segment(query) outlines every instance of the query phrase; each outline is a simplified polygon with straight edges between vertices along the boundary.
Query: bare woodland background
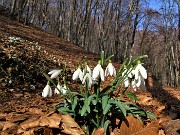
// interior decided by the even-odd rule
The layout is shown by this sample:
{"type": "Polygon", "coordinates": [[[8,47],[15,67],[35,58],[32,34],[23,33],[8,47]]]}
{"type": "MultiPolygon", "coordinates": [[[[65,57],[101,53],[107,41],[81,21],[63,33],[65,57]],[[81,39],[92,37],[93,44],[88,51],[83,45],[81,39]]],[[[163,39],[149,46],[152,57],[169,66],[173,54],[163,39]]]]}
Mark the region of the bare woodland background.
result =
{"type": "Polygon", "coordinates": [[[148,58],[143,61],[149,73],[152,73],[153,78],[159,81],[160,85],[165,84],[175,87],[180,85],[180,44],[180,0],[157,0],[160,4],[160,8],[156,10],[149,8],[149,0],[0,0],[0,5],[10,10],[10,15],[12,18],[22,22],[27,25],[33,25],[67,40],[72,42],[77,45],[83,47],[87,52],[100,53],[103,49],[107,56],[113,54],[115,59],[121,62],[127,57],[147,54],[148,58]]]}

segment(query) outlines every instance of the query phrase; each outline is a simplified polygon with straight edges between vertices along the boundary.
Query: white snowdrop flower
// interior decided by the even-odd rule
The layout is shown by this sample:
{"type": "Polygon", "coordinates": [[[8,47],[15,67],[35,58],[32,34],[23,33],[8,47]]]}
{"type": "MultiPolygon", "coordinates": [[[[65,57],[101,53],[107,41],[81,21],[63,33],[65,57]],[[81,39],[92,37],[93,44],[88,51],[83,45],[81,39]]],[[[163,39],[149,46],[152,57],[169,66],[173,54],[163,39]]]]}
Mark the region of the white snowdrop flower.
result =
{"type": "Polygon", "coordinates": [[[90,74],[91,73],[86,73],[86,74],[83,79],[82,84],[84,84],[86,80],[88,80],[88,84],[89,82],[88,86],[91,86],[93,82],[92,78],[90,74]]]}
{"type": "Polygon", "coordinates": [[[61,72],[61,70],[57,69],[55,69],[51,71],[47,74],[51,75],[50,79],[51,78],[52,79],[57,78],[57,77],[61,72]]]}
{"type": "Polygon", "coordinates": [[[139,76],[139,72],[143,78],[146,79],[147,79],[147,72],[145,68],[139,63],[136,67],[134,73],[135,71],[135,79],[137,80],[139,76]]]}
{"type": "Polygon", "coordinates": [[[52,97],[52,90],[49,84],[49,81],[43,90],[42,95],[44,97],[48,97],[46,96],[52,97]]]}
{"type": "Polygon", "coordinates": [[[83,70],[83,77],[86,73],[85,72],[85,68],[91,77],[92,72],[91,74],[91,70],[89,66],[87,64],[86,66],[83,70]]]}
{"type": "Polygon", "coordinates": [[[105,76],[111,75],[112,76],[113,74],[114,78],[116,76],[116,72],[115,68],[110,61],[109,63],[105,70],[105,76]]]}
{"type": "Polygon", "coordinates": [[[77,70],[73,73],[72,79],[75,80],[79,78],[82,82],[83,78],[83,73],[80,68],[80,65],[77,70]]]}
{"type": "Polygon", "coordinates": [[[60,92],[62,88],[60,85],[59,81],[54,91],[55,94],[60,94],[60,92]]]}
{"type": "Polygon", "coordinates": [[[100,64],[100,60],[97,65],[93,70],[93,72],[92,76],[95,81],[98,77],[99,75],[102,81],[104,81],[104,71],[100,64]]]}
{"type": "Polygon", "coordinates": [[[144,79],[147,79],[147,72],[145,68],[141,65],[140,61],[138,61],[138,65],[136,67],[134,71],[136,84],[137,87],[142,87],[142,90],[146,89],[145,88],[145,83],[144,79]]]}

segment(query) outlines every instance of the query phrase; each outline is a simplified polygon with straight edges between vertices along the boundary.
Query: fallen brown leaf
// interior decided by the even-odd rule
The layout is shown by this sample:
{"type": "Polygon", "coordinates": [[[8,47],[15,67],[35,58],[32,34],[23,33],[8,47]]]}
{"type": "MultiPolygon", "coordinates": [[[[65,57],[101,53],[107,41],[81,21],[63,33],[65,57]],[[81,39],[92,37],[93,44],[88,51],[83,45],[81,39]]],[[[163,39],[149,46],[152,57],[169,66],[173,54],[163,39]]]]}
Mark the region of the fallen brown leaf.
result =
{"type": "Polygon", "coordinates": [[[28,113],[32,114],[36,114],[43,115],[44,113],[43,114],[42,109],[34,108],[29,108],[28,111],[28,113]]]}
{"type": "Polygon", "coordinates": [[[44,116],[40,118],[40,126],[46,126],[52,128],[59,128],[60,123],[62,118],[62,115],[60,114],[55,113],[49,116],[48,117],[44,116]]]}
{"type": "MultiPolygon", "coordinates": [[[[22,130],[26,131],[33,128],[40,126],[40,123],[38,118],[32,118],[30,119],[29,119],[20,124],[20,128],[22,128],[22,130]]],[[[20,130],[20,129],[19,128],[19,130],[20,130]]]]}
{"type": "Polygon", "coordinates": [[[159,130],[158,135],[165,135],[164,130],[160,129],[162,130],[159,130]]]}
{"type": "Polygon", "coordinates": [[[128,116],[126,119],[128,120],[122,122],[120,129],[120,135],[157,135],[159,129],[158,124],[158,122],[157,121],[153,122],[147,126],[145,127],[143,127],[143,125],[139,120],[135,118],[131,115],[132,116],[128,116]]]}
{"type": "Polygon", "coordinates": [[[104,128],[99,128],[96,130],[95,131],[93,134],[94,135],[105,135],[104,128]]]}
{"type": "Polygon", "coordinates": [[[179,135],[179,133],[178,133],[180,129],[180,119],[175,119],[177,120],[172,120],[165,122],[162,124],[161,124],[163,129],[164,129],[166,135],[179,135]]]}
{"type": "Polygon", "coordinates": [[[6,123],[5,121],[2,131],[5,132],[13,134],[16,134],[17,133],[17,129],[18,125],[14,123],[7,121],[6,123]]]}
{"type": "Polygon", "coordinates": [[[70,115],[62,115],[62,119],[61,124],[62,122],[61,128],[63,129],[62,132],[67,134],[74,135],[85,135],[85,134],[79,126],[70,115]]]}
{"type": "Polygon", "coordinates": [[[6,121],[7,114],[4,114],[0,113],[0,120],[4,121],[5,119],[6,121]]]}
{"type": "Polygon", "coordinates": [[[6,121],[0,121],[0,130],[1,132],[4,126],[5,122],[6,121]]]}

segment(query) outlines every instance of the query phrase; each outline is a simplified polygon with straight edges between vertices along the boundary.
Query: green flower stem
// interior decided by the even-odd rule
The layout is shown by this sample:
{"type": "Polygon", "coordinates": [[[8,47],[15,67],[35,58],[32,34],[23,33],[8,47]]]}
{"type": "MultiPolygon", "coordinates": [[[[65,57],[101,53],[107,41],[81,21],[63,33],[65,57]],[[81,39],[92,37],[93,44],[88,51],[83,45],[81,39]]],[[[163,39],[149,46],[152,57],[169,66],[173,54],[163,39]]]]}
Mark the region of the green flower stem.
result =
{"type": "MultiPolygon", "coordinates": [[[[99,98],[100,88],[101,79],[99,78],[97,86],[96,84],[94,88],[95,89],[96,95],[96,101],[97,103],[95,109],[98,111],[99,110],[99,106],[98,102],[99,98]]],[[[97,123],[96,121],[97,125],[97,129],[100,125],[99,113],[100,112],[96,112],[96,117],[97,123]]]]}

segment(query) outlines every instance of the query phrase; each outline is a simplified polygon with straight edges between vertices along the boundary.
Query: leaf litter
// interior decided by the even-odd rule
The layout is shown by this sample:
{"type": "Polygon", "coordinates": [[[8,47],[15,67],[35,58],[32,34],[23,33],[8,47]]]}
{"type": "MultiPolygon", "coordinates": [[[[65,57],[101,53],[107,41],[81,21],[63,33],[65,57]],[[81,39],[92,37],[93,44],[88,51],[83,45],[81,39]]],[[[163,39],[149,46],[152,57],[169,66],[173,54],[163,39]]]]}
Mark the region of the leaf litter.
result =
{"type": "MultiPolygon", "coordinates": [[[[22,57],[22,67],[25,63],[27,68],[24,68],[22,76],[15,77],[15,85],[12,84],[10,78],[3,77],[0,81],[0,123],[0,133],[3,134],[57,134],[76,134],[78,135],[85,134],[79,125],[68,115],[64,115],[60,114],[55,111],[52,111],[51,107],[61,101],[61,97],[58,95],[54,95],[52,99],[46,99],[41,97],[41,93],[44,86],[44,82],[41,82],[43,78],[42,73],[56,66],[61,66],[66,64],[71,66],[72,69],[76,69],[78,58],[86,57],[90,60],[92,65],[96,65],[97,56],[93,54],[87,54],[80,48],[66,41],[32,27],[25,27],[21,24],[8,19],[7,17],[0,16],[0,20],[4,20],[4,22],[0,21],[0,49],[3,50],[3,59],[10,59],[12,56],[12,52],[14,53],[13,58],[22,57]],[[23,41],[16,44],[8,46],[8,37],[12,35],[21,37],[23,41]],[[35,67],[36,66],[32,64],[38,62],[39,66],[44,68],[35,67]],[[35,80],[39,80],[35,84],[31,74],[35,77],[35,80]],[[36,72],[27,72],[35,69],[37,68],[36,72]],[[34,85],[28,83],[29,79],[34,85]],[[43,34],[45,38],[41,39],[43,34]],[[32,62],[27,63],[28,60],[32,62]],[[27,78],[23,75],[29,76],[27,78]],[[32,30],[34,34],[32,35],[32,30]]],[[[123,121],[120,128],[116,128],[110,133],[113,135],[145,135],[143,134],[152,135],[157,134],[161,135],[166,134],[168,135],[173,134],[179,134],[180,130],[179,124],[180,104],[180,93],[179,88],[176,89],[165,86],[160,87],[158,82],[152,82],[153,78],[149,78],[151,83],[145,92],[137,91],[137,96],[139,100],[135,101],[141,107],[152,112],[157,116],[157,120],[153,121],[147,121],[146,123],[142,123],[138,120],[131,116],[126,117],[126,121],[123,121]]],[[[94,135],[104,135],[103,128],[99,128],[94,133],[94,135]]],[[[16,71],[9,66],[6,73],[11,74],[16,71]]],[[[73,71],[67,66],[68,71],[67,76],[71,77],[73,71]]],[[[76,89],[78,88],[72,84],[72,88],[76,89]]],[[[115,66],[119,66],[118,62],[115,66]]],[[[111,80],[111,77],[107,82],[111,80]]],[[[128,101],[128,98],[124,99],[128,101]]]]}

